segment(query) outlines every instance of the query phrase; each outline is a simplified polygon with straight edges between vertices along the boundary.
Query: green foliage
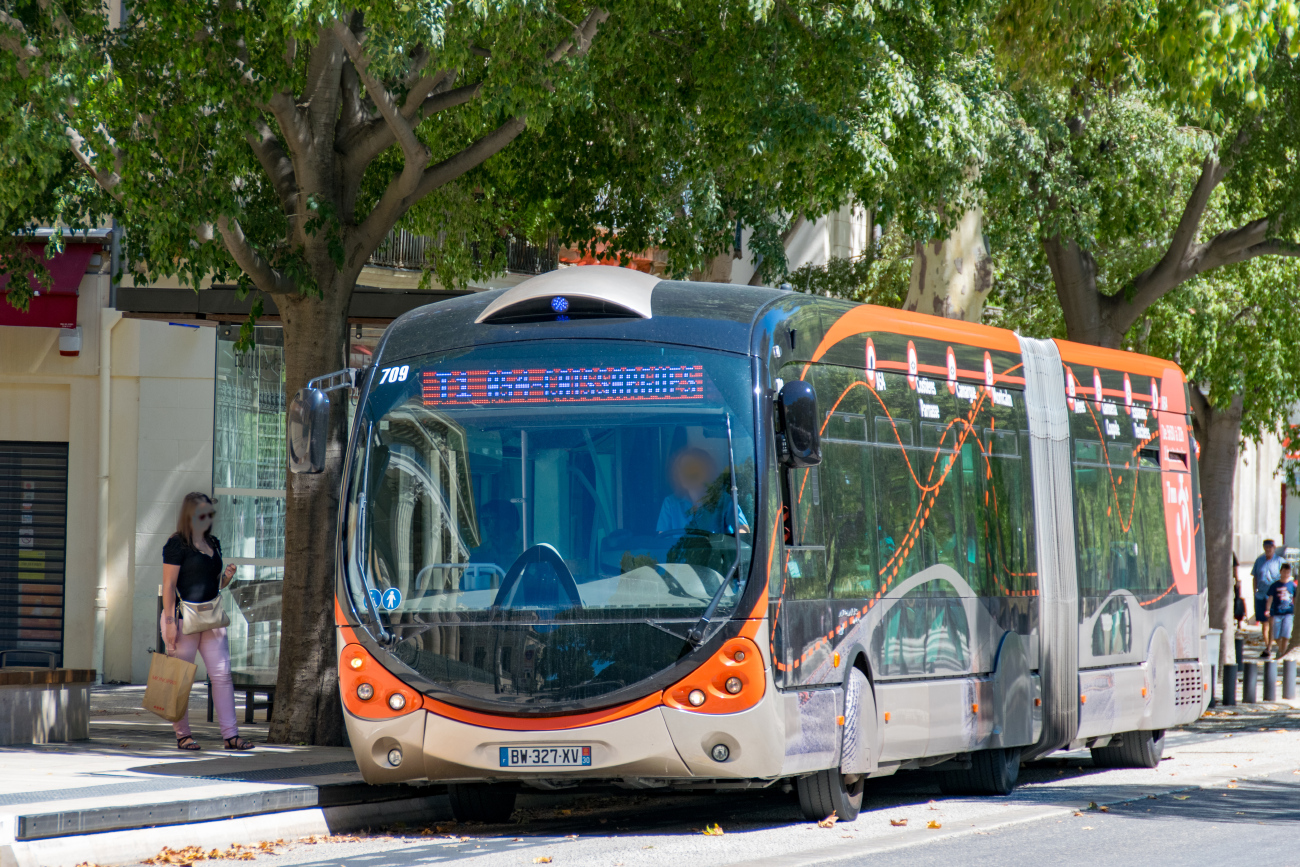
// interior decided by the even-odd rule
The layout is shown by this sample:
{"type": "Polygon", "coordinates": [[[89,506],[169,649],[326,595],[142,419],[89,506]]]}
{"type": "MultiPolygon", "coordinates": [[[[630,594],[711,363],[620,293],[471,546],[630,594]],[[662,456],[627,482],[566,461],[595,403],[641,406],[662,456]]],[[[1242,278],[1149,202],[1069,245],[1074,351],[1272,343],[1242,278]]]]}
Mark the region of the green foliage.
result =
{"type": "MultiPolygon", "coordinates": [[[[794,216],[824,214],[851,196],[925,235],[965,207],[967,167],[981,160],[1004,106],[991,56],[967,47],[980,26],[976,4],[927,1],[872,6],[843,0],[806,0],[769,4],[724,0],[613,2],[589,53],[548,63],[545,54],[568,37],[593,7],[572,0],[368,3],[267,0],[235,4],[162,1],[131,5],[120,29],[89,13],[59,27],[31,25],[27,36],[48,53],[56,43],[69,47],[63,64],[31,80],[67,82],[60,109],[44,111],[59,134],[24,126],[51,166],[68,164],[63,121],[80,131],[101,175],[120,173],[112,212],[126,225],[134,265],[149,279],[174,274],[187,283],[240,281],[240,268],[210,227],[223,217],[235,220],[260,256],[303,293],[321,293],[321,255],[339,269],[354,263],[347,232],[364,221],[404,162],[400,147],[392,144],[370,164],[352,192],[318,188],[304,216],[301,202],[286,204],[246,140],[262,123],[286,137],[267,105],[282,91],[312,109],[333,95],[310,97],[318,79],[309,59],[335,19],[363,24],[368,67],[400,102],[420,72],[419,57],[455,76],[454,86],[482,83],[476,98],[430,115],[416,129],[434,164],[453,157],[511,117],[526,116],[528,128],[512,147],[423,198],[401,217],[404,228],[445,239],[433,266],[444,285],[459,285],[501,267],[501,239],[510,233],[628,255],[653,246],[666,250],[672,272],[685,275],[728,246],[738,222],[748,227],[769,279],[785,272],[781,234],[794,216]]],[[[338,110],[341,131],[352,108],[343,94],[338,110]]],[[[370,117],[375,107],[362,96],[359,109],[370,117]]]]}
{"type": "MultiPolygon", "coordinates": [[[[26,274],[32,274],[40,285],[48,285],[49,277],[41,257],[29,254],[30,233],[42,225],[85,226],[101,202],[91,183],[78,171],[59,116],[74,90],[75,81],[69,73],[77,54],[76,47],[56,39],[41,39],[55,34],[54,15],[31,1],[4,10],[11,22],[0,20],[0,103],[9,107],[0,112],[0,275],[15,275],[7,286],[7,302],[25,311],[31,295],[26,274]]],[[[51,254],[62,248],[57,235],[48,244],[51,254]]],[[[65,13],[78,16],[76,6],[71,4],[65,13]]]]}
{"type": "Polygon", "coordinates": [[[990,28],[1001,59],[1013,70],[1031,80],[1061,86],[1098,86],[1115,92],[1134,87],[1152,89],[1178,102],[1208,106],[1217,94],[1229,93],[1251,107],[1265,100],[1269,88],[1258,77],[1279,44],[1289,40],[1292,57],[1300,47],[1294,38],[1300,21],[1300,5],[1293,0],[1245,0],[1227,4],[1206,0],[1179,3],[1133,0],[1122,2],[1079,2],[1075,0],[1011,0],[1000,7],[990,28]]]}
{"type": "MultiPolygon", "coordinates": [[[[723,0],[718,4],[650,6],[615,11],[608,24],[619,32],[598,39],[586,64],[591,83],[590,100],[557,107],[554,122],[525,134],[525,139],[463,182],[427,199],[412,216],[411,227],[423,233],[473,236],[505,226],[536,240],[554,232],[563,243],[591,252],[598,243],[604,255],[627,256],[654,247],[667,252],[670,272],[683,276],[730,247],[738,222],[752,230],[748,246],[762,257],[761,276],[773,282],[787,271],[782,237],[795,217],[825,214],[852,196],[925,232],[950,215],[931,206],[945,200],[954,218],[963,202],[965,167],[979,159],[1000,102],[986,98],[993,66],[984,53],[969,58],[957,48],[960,19],[936,27],[923,6],[909,5],[858,16],[850,7],[821,2],[775,7],[771,15],[756,23],[743,4],[723,0]]],[[[438,266],[443,282],[463,282],[471,273],[448,252],[438,266]]]]}
{"type": "Polygon", "coordinates": [[[1225,407],[1235,395],[1244,395],[1243,436],[1256,442],[1267,433],[1280,433],[1300,394],[1300,356],[1293,336],[1300,332],[1300,261],[1264,258],[1210,272],[1186,284],[1154,308],[1134,330],[1137,335],[1134,349],[1176,361],[1214,407],[1225,407]]]}

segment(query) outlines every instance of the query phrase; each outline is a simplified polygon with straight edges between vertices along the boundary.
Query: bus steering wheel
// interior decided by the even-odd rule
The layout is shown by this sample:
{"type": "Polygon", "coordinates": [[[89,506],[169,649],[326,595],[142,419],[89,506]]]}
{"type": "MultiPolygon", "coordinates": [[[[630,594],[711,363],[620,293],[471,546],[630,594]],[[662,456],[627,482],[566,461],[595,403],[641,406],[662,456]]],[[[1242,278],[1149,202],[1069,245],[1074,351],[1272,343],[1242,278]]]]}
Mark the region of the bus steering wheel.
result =
{"type": "Polygon", "coordinates": [[[581,608],[583,605],[575,579],[571,571],[557,550],[549,543],[539,543],[525,550],[513,563],[503,578],[492,605],[494,609],[502,608],[514,591],[526,567],[535,563],[548,563],[558,576],[561,585],[575,607],[581,608]]]}

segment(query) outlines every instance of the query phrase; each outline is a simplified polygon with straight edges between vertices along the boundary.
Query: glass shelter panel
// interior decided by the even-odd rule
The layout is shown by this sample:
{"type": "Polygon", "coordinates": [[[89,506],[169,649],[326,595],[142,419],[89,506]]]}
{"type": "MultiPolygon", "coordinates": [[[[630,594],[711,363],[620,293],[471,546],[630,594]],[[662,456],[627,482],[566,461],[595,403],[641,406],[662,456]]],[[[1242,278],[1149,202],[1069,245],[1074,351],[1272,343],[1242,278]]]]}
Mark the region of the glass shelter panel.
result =
{"type": "Polygon", "coordinates": [[[285,397],[282,331],[274,327],[256,327],[253,347],[244,353],[234,350],[239,329],[222,327],[217,342],[213,483],[218,512],[213,532],[221,540],[225,562],[237,565],[235,577],[225,595],[231,625],[228,629],[232,668],[238,683],[275,683],[280,639],[281,597],[284,562],[285,474],[285,397]]]}

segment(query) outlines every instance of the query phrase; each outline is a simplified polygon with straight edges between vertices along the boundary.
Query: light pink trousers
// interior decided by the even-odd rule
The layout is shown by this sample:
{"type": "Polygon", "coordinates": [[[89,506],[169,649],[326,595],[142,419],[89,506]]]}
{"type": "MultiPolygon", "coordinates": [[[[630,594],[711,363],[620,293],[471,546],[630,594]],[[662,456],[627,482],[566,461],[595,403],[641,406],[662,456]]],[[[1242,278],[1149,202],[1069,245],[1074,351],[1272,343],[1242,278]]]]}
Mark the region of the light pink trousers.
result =
{"type": "MultiPolygon", "coordinates": [[[[188,635],[181,633],[179,618],[176,619],[177,636],[172,656],[192,663],[198,654],[202,655],[211,685],[212,697],[223,740],[238,736],[227,632],[225,627],[188,635]]],[[[182,738],[192,735],[187,714],[173,725],[176,736],[182,738]]]]}

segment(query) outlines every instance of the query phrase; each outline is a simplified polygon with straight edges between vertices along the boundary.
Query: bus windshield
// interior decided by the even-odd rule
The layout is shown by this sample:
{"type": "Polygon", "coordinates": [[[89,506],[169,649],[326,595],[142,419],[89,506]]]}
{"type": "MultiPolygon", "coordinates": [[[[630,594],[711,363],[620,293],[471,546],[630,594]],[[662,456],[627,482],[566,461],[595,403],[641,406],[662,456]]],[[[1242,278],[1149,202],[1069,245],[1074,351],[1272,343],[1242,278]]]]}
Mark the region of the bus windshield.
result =
{"type": "Polygon", "coordinates": [[[722,616],[735,607],[749,570],[756,484],[749,360],[720,353],[626,342],[558,342],[507,344],[418,359],[377,371],[363,418],[350,488],[348,579],[355,609],[392,636],[394,655],[441,687],[483,701],[530,705],[580,702],[633,685],[673,664],[689,647],[685,639],[715,595],[722,616]]]}

